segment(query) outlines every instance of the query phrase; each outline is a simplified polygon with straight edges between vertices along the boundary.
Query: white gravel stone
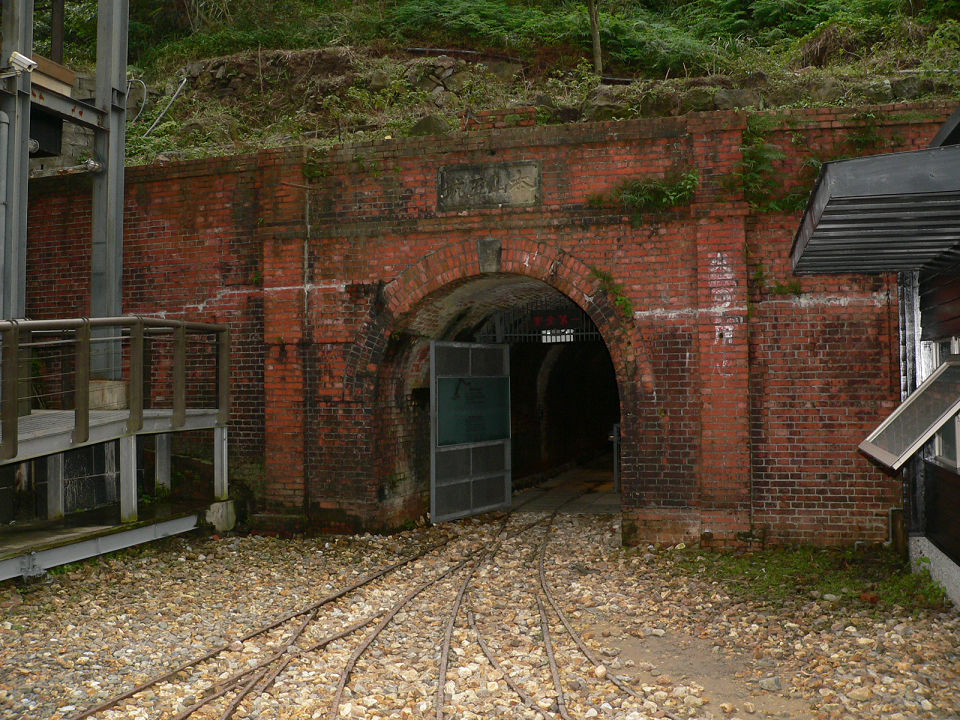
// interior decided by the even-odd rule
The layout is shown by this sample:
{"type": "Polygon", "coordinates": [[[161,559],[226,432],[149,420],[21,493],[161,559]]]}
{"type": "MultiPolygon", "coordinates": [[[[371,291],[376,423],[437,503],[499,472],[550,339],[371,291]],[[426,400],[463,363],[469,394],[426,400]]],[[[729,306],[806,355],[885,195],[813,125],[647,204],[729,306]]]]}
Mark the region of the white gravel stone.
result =
{"type": "MultiPolygon", "coordinates": [[[[389,608],[426,579],[439,574],[496,534],[498,521],[469,519],[393,536],[282,540],[262,537],[171,538],[129,554],[100,560],[26,589],[0,610],[0,720],[61,720],[216,647],[227,646],[221,655],[98,715],[96,720],[167,717],[234,673],[276,655],[291,660],[267,694],[247,697],[236,715],[246,720],[327,718],[346,661],[373,624],[314,653],[306,650],[338,629],[389,608]],[[244,643],[240,637],[286,613],[299,610],[371,572],[446,537],[450,544],[319,610],[316,621],[287,649],[302,616],[244,643]]],[[[640,720],[663,715],[706,717],[704,689],[695,669],[680,683],[648,664],[623,658],[618,641],[663,642],[687,636],[701,637],[719,655],[735,650],[753,659],[748,680],[782,678],[782,691],[820,709],[821,717],[886,718],[948,717],[960,704],[956,648],[960,646],[960,616],[956,613],[919,613],[912,617],[877,607],[863,613],[801,593],[795,604],[782,610],[732,599],[719,587],[672,571],[681,553],[648,552],[641,563],[618,546],[619,528],[610,517],[560,516],[551,531],[544,570],[555,599],[595,657],[588,661],[567,634],[548,601],[543,602],[570,717],[640,720]],[[614,686],[611,668],[628,679],[642,676],[635,698],[614,686]]],[[[475,572],[456,622],[444,686],[445,718],[542,718],[510,689],[507,679],[521,687],[534,703],[553,715],[557,710],[557,694],[542,639],[536,554],[544,534],[543,524],[516,538],[507,534],[494,561],[475,572]],[[466,618],[469,609],[501,669],[491,666],[466,618]]],[[[345,718],[421,718],[435,716],[440,648],[454,597],[468,570],[461,569],[411,600],[358,660],[343,696],[339,714],[345,718]]],[[[224,699],[195,717],[218,717],[228,699],[224,699]]],[[[515,515],[512,529],[546,515],[515,515]]],[[[757,712],[753,702],[737,702],[744,714],[757,712]]]]}

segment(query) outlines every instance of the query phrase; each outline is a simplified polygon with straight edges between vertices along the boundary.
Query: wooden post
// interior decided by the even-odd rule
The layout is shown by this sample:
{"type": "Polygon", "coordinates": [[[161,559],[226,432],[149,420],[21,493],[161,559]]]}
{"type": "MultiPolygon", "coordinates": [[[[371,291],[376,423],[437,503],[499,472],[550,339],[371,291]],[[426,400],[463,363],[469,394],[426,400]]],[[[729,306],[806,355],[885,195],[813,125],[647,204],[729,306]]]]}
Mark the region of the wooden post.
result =
{"type": "Polygon", "coordinates": [[[85,322],[76,330],[75,337],[76,344],[75,357],[74,405],[75,417],[73,435],[73,442],[78,443],[86,442],[89,438],[89,390],[90,368],[90,344],[91,334],[89,322],[85,322]]]}

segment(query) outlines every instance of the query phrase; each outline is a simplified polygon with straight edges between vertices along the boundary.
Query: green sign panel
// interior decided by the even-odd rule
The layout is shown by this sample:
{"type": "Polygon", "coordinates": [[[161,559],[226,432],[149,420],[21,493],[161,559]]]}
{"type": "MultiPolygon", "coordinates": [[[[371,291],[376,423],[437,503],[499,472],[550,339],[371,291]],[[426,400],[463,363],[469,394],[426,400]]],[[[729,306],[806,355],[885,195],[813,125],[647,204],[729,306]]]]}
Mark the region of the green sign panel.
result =
{"type": "Polygon", "coordinates": [[[509,378],[505,377],[437,378],[437,445],[442,446],[506,439],[510,437],[509,390],[509,378]]]}

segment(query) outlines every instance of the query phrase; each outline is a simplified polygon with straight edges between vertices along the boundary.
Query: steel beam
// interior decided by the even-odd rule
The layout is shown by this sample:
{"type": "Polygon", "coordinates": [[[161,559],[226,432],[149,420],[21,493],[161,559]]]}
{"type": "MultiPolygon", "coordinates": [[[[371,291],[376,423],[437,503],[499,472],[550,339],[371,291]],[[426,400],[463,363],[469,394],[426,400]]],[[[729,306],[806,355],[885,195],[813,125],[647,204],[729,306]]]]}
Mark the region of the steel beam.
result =
{"type": "MultiPolygon", "coordinates": [[[[95,105],[107,118],[106,129],[94,133],[94,158],[104,166],[104,172],[93,176],[93,230],[91,268],[91,316],[96,317],[120,316],[122,308],[122,264],[126,91],[128,4],[126,0],[99,0],[98,7],[97,67],[95,105]]],[[[122,372],[120,342],[98,343],[98,350],[92,359],[94,373],[99,377],[119,380],[122,372]]]]}
{"type": "Polygon", "coordinates": [[[43,108],[62,119],[95,131],[108,130],[110,114],[84,101],[76,100],[45,88],[34,86],[31,89],[31,96],[33,104],[43,108]]]}
{"type": "Polygon", "coordinates": [[[38,550],[0,560],[0,581],[24,575],[42,575],[49,568],[77,561],[192,530],[198,526],[198,514],[190,514],[182,517],[118,532],[109,532],[95,537],[50,548],[38,550]]]}
{"type": "MultiPolygon", "coordinates": [[[[2,237],[0,244],[0,318],[22,318],[25,314],[27,191],[29,176],[29,154],[31,83],[29,72],[25,72],[0,81],[0,109],[6,130],[6,147],[0,149],[4,165],[0,170],[4,179],[2,237]]],[[[13,51],[32,56],[33,26],[33,0],[4,0],[2,23],[2,50],[4,61],[13,51]]]]}

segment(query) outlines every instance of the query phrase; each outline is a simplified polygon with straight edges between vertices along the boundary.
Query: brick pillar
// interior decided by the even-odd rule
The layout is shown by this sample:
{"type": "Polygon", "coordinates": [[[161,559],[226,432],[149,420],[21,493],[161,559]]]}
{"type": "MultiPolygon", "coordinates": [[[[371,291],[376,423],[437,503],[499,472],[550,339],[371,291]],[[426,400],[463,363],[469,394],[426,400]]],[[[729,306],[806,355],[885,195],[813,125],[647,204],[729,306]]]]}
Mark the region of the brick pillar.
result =
{"type": "Polygon", "coordinates": [[[305,316],[305,290],[303,286],[304,245],[302,238],[286,239],[273,238],[264,244],[264,340],[266,348],[264,371],[265,405],[265,477],[264,500],[267,511],[300,514],[304,512],[304,493],[305,473],[304,448],[306,433],[305,400],[308,390],[301,354],[305,316]]]}
{"type": "Polygon", "coordinates": [[[735,532],[749,529],[750,495],[749,396],[749,357],[747,311],[748,303],[744,216],[718,213],[697,219],[698,328],[701,434],[699,465],[701,532],[710,531],[720,543],[732,541],[735,532]]]}

